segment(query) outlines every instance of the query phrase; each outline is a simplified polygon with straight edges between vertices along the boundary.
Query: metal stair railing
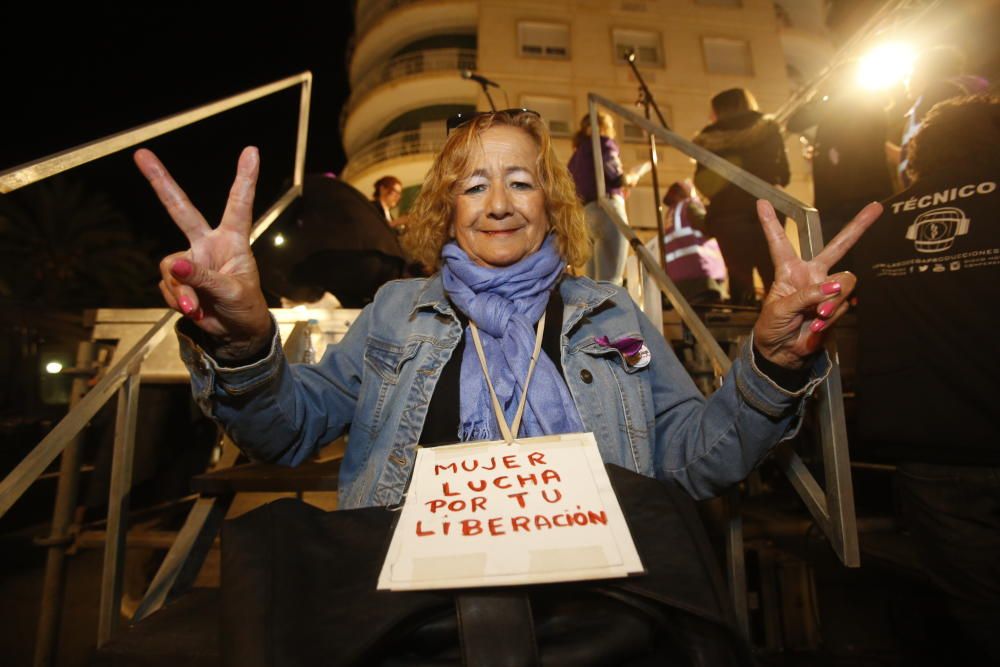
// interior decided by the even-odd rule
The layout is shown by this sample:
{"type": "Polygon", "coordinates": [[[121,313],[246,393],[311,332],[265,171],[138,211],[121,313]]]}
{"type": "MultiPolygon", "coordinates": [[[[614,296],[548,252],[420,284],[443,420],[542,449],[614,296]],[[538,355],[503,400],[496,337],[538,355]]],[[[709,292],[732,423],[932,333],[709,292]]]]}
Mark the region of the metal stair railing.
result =
{"type": "MultiPolygon", "coordinates": [[[[127,351],[119,351],[119,360],[83,398],[74,402],[67,414],[0,483],[0,518],[61,453],[70,461],[77,461],[78,436],[97,412],[117,393],[118,407],[115,430],[106,542],[99,609],[98,646],[105,644],[114,634],[121,602],[121,588],[129,494],[131,484],[140,370],[142,364],[180,315],[168,312],[158,321],[127,351]]],[[[0,193],[8,193],[57,174],[180,129],[197,122],[296,86],[301,88],[292,186],[253,224],[250,243],[257,239],[302,192],[312,81],[312,73],[307,71],[214,102],[118,133],[0,172],[0,193]]],[[[51,665],[57,636],[59,600],[62,590],[64,555],[70,541],[67,518],[76,502],[76,479],[67,483],[61,478],[57,493],[52,534],[42,542],[49,548],[35,657],[35,665],[51,665]]],[[[79,475],[78,466],[63,465],[61,475],[79,475]]]]}
{"type": "MultiPolygon", "coordinates": [[[[191,587],[220,529],[233,499],[229,497],[199,497],[192,508],[135,611],[130,622],[134,625],[162,607],[170,598],[183,592],[191,587]]],[[[299,320],[284,340],[283,348],[286,359],[291,363],[302,363],[307,361],[307,352],[306,338],[313,334],[307,320],[299,320]]],[[[226,434],[222,443],[222,455],[214,469],[219,470],[235,466],[239,453],[238,448],[226,434]]]]}
{"type": "MultiPolygon", "coordinates": [[[[771,202],[775,208],[797,222],[802,258],[809,260],[822,248],[823,242],[818,211],[678,134],[652,123],[642,116],[595,93],[589,93],[588,99],[596,181],[600,205],[630,243],[645,269],[669,300],[713,365],[718,378],[731,367],[731,361],[705,325],[666,273],[655,256],[643,245],[627,222],[620,218],[607,198],[604,183],[597,114],[599,105],[711,169],[748,193],[771,202]]],[[[850,568],[860,566],[859,548],[839,365],[835,339],[831,335],[826,344],[832,363],[831,371],[820,387],[818,402],[821,446],[825,473],[825,492],[796,452],[786,445],[775,448],[776,459],[842,563],[850,568]]],[[[748,618],[741,528],[738,507],[739,495],[735,491],[728,496],[730,524],[727,534],[728,569],[731,590],[743,633],[748,634],[748,618]]]]}

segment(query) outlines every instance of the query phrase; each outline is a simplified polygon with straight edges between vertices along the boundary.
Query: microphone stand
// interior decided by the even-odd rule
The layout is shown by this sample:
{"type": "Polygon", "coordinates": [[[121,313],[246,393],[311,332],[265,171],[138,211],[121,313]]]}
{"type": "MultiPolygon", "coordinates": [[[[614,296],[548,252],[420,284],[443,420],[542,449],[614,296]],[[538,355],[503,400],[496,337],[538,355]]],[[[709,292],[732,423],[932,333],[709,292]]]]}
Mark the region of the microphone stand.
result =
{"type": "MultiPolygon", "coordinates": [[[[654,134],[648,133],[648,139],[653,189],[654,205],[656,213],[658,258],[661,267],[666,273],[666,262],[664,242],[665,232],[661,204],[657,162],[657,154],[654,134]]],[[[637,104],[641,104],[644,108],[644,115],[647,120],[651,120],[651,108],[655,111],[659,121],[665,129],[670,129],[635,63],[635,51],[630,51],[625,58],[639,83],[639,96],[637,104]]]]}
{"type": "Polygon", "coordinates": [[[669,124],[667,123],[655,101],[652,93],[648,88],[641,74],[635,64],[636,53],[630,50],[626,56],[627,61],[639,83],[640,89],[640,95],[646,106],[646,113],[648,118],[650,104],[655,111],[659,121],[664,129],[671,130],[669,124]]]}
{"type": "Polygon", "coordinates": [[[481,87],[483,91],[487,98],[491,108],[491,111],[496,112],[497,110],[496,106],[492,97],[488,89],[488,85],[483,81],[477,81],[481,87]]]}

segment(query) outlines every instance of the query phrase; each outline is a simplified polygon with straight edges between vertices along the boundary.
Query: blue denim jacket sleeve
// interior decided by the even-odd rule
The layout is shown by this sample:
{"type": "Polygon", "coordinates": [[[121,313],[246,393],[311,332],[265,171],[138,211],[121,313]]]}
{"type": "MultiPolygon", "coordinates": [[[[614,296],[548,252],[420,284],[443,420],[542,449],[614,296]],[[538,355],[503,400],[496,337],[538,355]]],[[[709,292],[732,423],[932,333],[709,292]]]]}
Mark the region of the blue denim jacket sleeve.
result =
{"type": "Polygon", "coordinates": [[[653,370],[650,377],[655,416],[654,467],[658,477],[676,480],[696,499],[712,498],[745,478],[777,442],[793,437],[798,430],[805,410],[805,400],[829,372],[832,365],[825,351],[814,361],[809,382],[799,391],[789,392],[766,377],[753,361],[752,339],[743,345],[721,387],[705,401],[686,371],[647,318],[639,313],[642,335],[651,351],[653,370]]]}
{"type": "Polygon", "coordinates": [[[228,434],[252,459],[295,466],[310,456],[318,447],[335,439],[350,425],[356,407],[361,382],[364,344],[367,337],[369,310],[365,309],[349,329],[340,344],[328,346],[322,362],[316,365],[289,364],[283,354],[276,326],[269,353],[265,358],[246,366],[230,368],[221,366],[179,326],[177,330],[182,358],[190,371],[194,399],[204,412],[226,428],[228,434]]]}

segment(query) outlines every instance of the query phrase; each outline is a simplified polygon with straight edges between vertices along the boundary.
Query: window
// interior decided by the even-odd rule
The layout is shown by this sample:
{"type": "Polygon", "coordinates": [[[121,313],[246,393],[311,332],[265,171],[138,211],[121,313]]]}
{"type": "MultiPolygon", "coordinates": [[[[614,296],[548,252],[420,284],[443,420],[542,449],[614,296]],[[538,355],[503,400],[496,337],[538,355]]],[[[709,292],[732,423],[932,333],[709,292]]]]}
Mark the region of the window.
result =
{"type": "Polygon", "coordinates": [[[546,123],[553,137],[571,137],[576,128],[576,121],[572,101],[564,98],[524,95],[521,99],[521,106],[538,112],[546,123]]]}
{"type": "MultiPolygon", "coordinates": [[[[620,143],[647,143],[647,138],[643,129],[621,118],[620,123],[620,133],[619,135],[620,143]]],[[[666,121],[673,129],[672,107],[660,103],[659,105],[666,121]]],[[[632,106],[632,102],[621,102],[619,103],[640,115],[644,113],[642,106],[632,106]]],[[[651,109],[652,121],[655,126],[659,124],[655,111],[651,109]]]]}
{"type": "Polygon", "coordinates": [[[565,24],[532,22],[518,22],[518,34],[519,52],[521,56],[555,58],[564,59],[569,58],[570,53],[569,36],[569,26],[565,24]]]}
{"type": "Polygon", "coordinates": [[[659,33],[654,32],[620,29],[614,29],[613,34],[613,39],[616,63],[626,63],[628,53],[635,51],[637,65],[654,65],[659,66],[663,64],[659,33]]]}
{"type": "Polygon", "coordinates": [[[754,73],[751,52],[749,42],[743,40],[718,37],[705,37],[702,41],[703,51],[706,69],[708,73],[744,76],[752,76],[754,73]]]}
{"type": "Polygon", "coordinates": [[[641,128],[626,121],[623,121],[622,141],[627,143],[644,142],[645,140],[645,133],[641,128]]]}

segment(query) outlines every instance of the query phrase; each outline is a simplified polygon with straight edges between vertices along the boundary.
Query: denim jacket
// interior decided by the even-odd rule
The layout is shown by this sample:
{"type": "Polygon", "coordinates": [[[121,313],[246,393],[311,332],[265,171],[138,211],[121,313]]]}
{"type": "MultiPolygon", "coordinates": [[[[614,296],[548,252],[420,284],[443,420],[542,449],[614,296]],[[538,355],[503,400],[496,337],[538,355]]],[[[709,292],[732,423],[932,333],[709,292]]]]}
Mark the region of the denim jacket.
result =
{"type": "MultiPolygon", "coordinates": [[[[412,472],[418,442],[436,382],[464,331],[444,293],[440,276],[386,283],[338,344],[329,346],[319,364],[311,365],[287,364],[276,334],[267,358],[237,369],[221,367],[179,328],[182,357],[190,370],[194,399],[252,458],[294,466],[350,428],[349,444],[340,471],[339,506],[344,509],[400,503],[412,472]]],[[[706,401],[662,336],[621,287],[568,276],[559,283],[565,306],[560,350],[564,376],[587,430],[594,432],[603,460],[652,477],[677,480],[695,499],[711,497],[744,478],[777,442],[792,436],[800,424],[805,400],[831,366],[825,354],[817,360],[809,383],[798,392],[787,392],[761,373],[753,361],[750,343],[744,346],[720,389],[706,401]],[[641,337],[651,352],[650,364],[642,368],[628,365],[619,351],[594,342],[597,337],[641,337]]]]}

